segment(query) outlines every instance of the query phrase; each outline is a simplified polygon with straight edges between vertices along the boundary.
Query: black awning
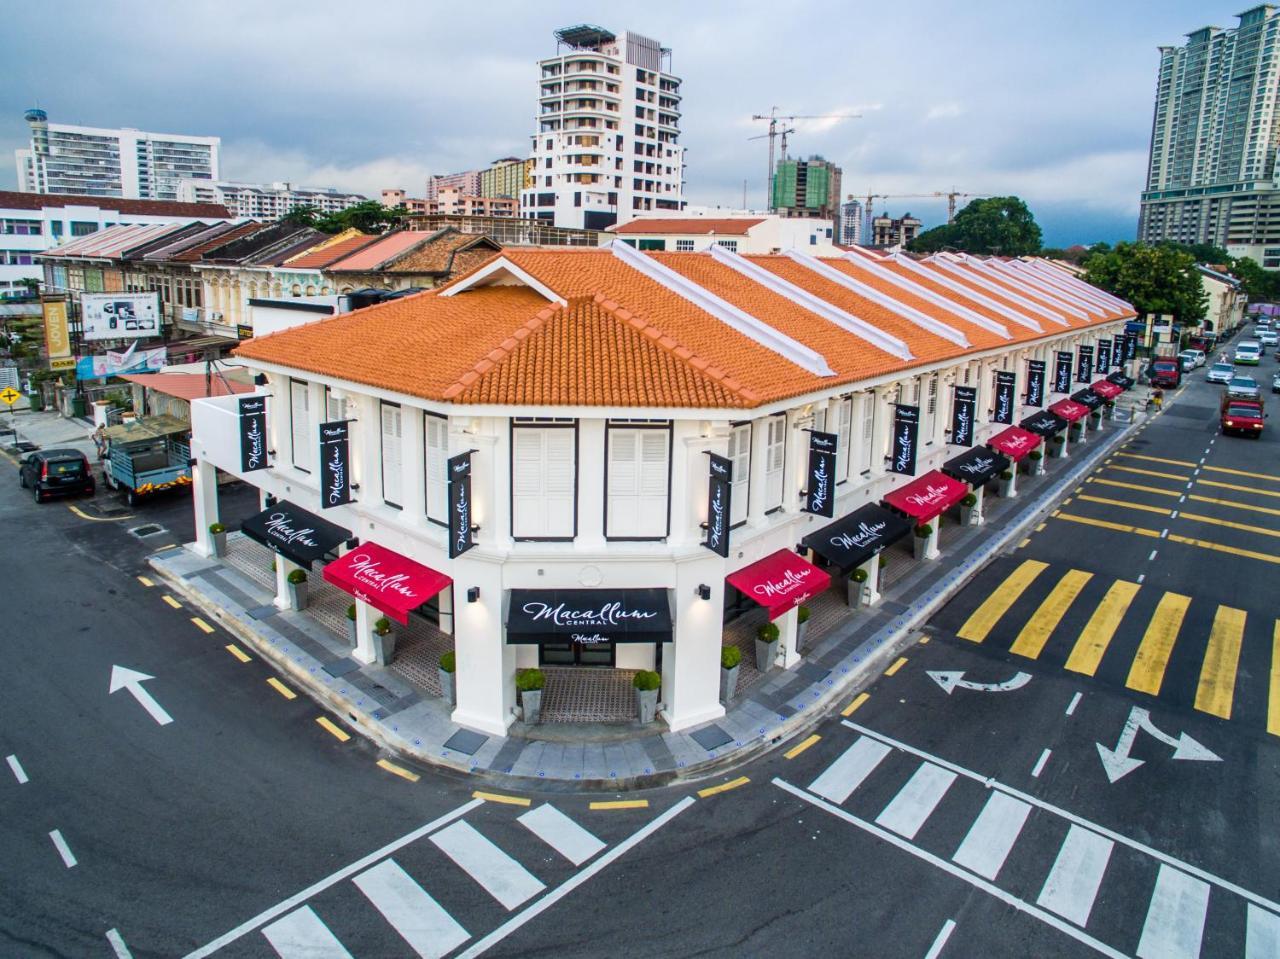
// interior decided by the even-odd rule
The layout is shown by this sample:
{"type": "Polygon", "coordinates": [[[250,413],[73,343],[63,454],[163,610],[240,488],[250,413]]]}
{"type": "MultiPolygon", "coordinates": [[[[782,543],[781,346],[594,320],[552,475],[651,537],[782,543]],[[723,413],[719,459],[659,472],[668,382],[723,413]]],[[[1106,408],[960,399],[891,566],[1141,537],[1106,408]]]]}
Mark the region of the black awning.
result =
{"type": "Polygon", "coordinates": [[[1008,469],[1010,462],[1007,457],[988,448],[974,447],[948,461],[941,467],[941,471],[945,474],[975,487],[988,483],[1004,470],[1008,469]]]}
{"type": "Polygon", "coordinates": [[[1071,395],[1071,400],[1087,407],[1091,410],[1095,410],[1105,402],[1103,397],[1096,393],[1091,388],[1085,388],[1071,395]]]}
{"type": "Polygon", "coordinates": [[[1107,380],[1127,390],[1131,388],[1134,384],[1134,380],[1121,371],[1115,371],[1107,376],[1107,380]]]}
{"type": "Polygon", "coordinates": [[[314,561],[321,558],[342,543],[352,538],[352,533],[287,501],[280,501],[245,520],[241,529],[246,535],[299,565],[311,569],[314,561]]]}
{"type": "Polygon", "coordinates": [[[614,589],[512,590],[507,622],[507,643],[512,644],[534,644],[576,642],[586,644],[672,642],[673,628],[667,589],[654,588],[614,589]]]}
{"type": "Polygon", "coordinates": [[[1019,425],[1030,432],[1046,437],[1056,434],[1066,429],[1069,425],[1066,420],[1047,410],[1043,410],[1022,420],[1019,425]]]}
{"type": "Polygon", "coordinates": [[[821,556],[838,569],[846,572],[859,565],[908,534],[912,527],[912,522],[899,514],[876,504],[866,504],[838,521],[804,537],[801,545],[821,556]]]}

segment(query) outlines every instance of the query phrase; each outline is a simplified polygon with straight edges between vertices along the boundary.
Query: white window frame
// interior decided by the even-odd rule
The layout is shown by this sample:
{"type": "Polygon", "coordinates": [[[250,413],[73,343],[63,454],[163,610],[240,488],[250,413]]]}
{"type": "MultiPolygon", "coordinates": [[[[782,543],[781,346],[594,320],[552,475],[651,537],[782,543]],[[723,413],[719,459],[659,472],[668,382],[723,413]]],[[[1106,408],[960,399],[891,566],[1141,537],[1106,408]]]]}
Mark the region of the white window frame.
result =
{"type": "Polygon", "coordinates": [[[728,456],[732,464],[730,527],[734,528],[746,522],[749,510],[750,496],[750,481],[752,434],[752,423],[746,422],[731,425],[728,456]]]}
{"type": "Polygon", "coordinates": [[[610,422],[606,427],[605,535],[608,540],[663,540],[670,533],[670,502],[672,429],[669,423],[647,425],[617,424],[610,422]],[[630,450],[632,466],[626,470],[622,457],[630,450]]]}
{"type": "Polygon", "coordinates": [[[443,525],[448,524],[448,503],[447,466],[449,455],[448,418],[425,410],[423,414],[424,478],[425,513],[429,521],[443,525]]]}
{"type": "Polygon", "coordinates": [[[847,481],[850,473],[851,463],[851,448],[852,440],[853,396],[847,396],[839,399],[835,418],[837,442],[836,469],[837,485],[847,481]]]}
{"type": "Polygon", "coordinates": [[[350,398],[337,398],[333,396],[331,388],[325,387],[325,394],[327,423],[348,420],[348,407],[351,402],[350,398]]]}
{"type": "Polygon", "coordinates": [[[380,465],[383,503],[397,509],[402,509],[403,485],[403,408],[398,404],[380,400],[379,416],[380,426],[380,465]],[[394,431],[388,432],[389,424],[394,424],[394,431]]]}
{"type": "Polygon", "coordinates": [[[766,437],[765,451],[764,496],[764,506],[766,514],[782,508],[784,493],[787,425],[785,414],[770,417],[765,421],[766,437]]]}
{"type": "Polygon", "coordinates": [[[550,421],[514,420],[511,425],[510,460],[511,492],[511,538],[521,541],[572,541],[577,535],[578,479],[578,425],[575,419],[550,421]],[[536,435],[538,439],[538,464],[534,473],[522,475],[520,459],[522,442],[536,435]],[[563,468],[555,476],[551,468],[549,445],[570,449],[572,460],[566,485],[563,468]],[[567,509],[568,517],[560,526],[552,524],[553,506],[557,501],[567,509]]]}
{"type": "Polygon", "coordinates": [[[304,473],[311,473],[314,467],[318,433],[312,429],[310,410],[310,391],[308,382],[289,378],[291,443],[291,461],[294,467],[304,473]]]}
{"type": "Polygon", "coordinates": [[[875,429],[877,414],[877,395],[873,392],[865,392],[860,398],[860,407],[859,444],[857,463],[860,475],[865,476],[873,472],[874,462],[875,429]]]}
{"type": "Polygon", "coordinates": [[[924,378],[925,384],[920,402],[921,409],[920,414],[921,432],[924,437],[924,445],[932,445],[935,440],[937,417],[939,380],[937,373],[924,378]]]}

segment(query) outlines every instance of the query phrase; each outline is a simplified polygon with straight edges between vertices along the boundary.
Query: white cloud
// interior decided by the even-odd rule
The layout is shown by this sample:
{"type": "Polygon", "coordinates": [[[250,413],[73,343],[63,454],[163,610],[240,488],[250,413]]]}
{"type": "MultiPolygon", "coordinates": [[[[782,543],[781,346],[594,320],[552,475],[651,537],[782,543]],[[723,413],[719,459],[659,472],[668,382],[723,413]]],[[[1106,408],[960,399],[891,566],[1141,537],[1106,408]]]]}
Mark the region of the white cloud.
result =
{"type": "Polygon", "coordinates": [[[931,105],[925,115],[924,120],[929,121],[959,117],[965,113],[965,109],[960,103],[952,101],[931,105]]]}

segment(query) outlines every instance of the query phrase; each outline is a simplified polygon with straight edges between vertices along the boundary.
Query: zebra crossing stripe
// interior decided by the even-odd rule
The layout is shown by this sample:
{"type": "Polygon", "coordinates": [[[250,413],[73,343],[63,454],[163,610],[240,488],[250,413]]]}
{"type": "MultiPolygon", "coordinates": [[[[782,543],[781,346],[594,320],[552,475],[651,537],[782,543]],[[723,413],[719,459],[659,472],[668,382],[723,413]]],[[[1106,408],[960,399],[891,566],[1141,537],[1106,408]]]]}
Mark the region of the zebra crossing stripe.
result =
{"type": "Polygon", "coordinates": [[[264,928],[261,932],[281,959],[352,959],[351,955],[310,907],[304,905],[264,928]]]}
{"type": "Polygon", "coordinates": [[[866,778],[891,751],[891,747],[863,735],[847,749],[809,786],[811,792],[837,803],[842,803],[866,778]]]}
{"type": "Polygon", "coordinates": [[[1037,900],[1037,904],[1080,926],[1085,927],[1114,846],[1112,841],[1090,830],[1072,824],[1037,900]]]}
{"type": "Polygon", "coordinates": [[[430,841],[442,851],[505,907],[510,911],[544,890],[545,885],[515,860],[480,833],[466,821],[458,821],[429,837],[430,841]]]}
{"type": "Polygon", "coordinates": [[[1000,792],[992,791],[983,809],[952,858],[954,862],[989,880],[996,878],[1023,827],[1031,809],[1030,805],[1000,792]]]}
{"type": "Polygon", "coordinates": [[[1094,675],[1121,621],[1141,587],[1136,583],[1118,580],[1112,585],[1095,611],[1074,645],[1065,665],[1067,670],[1090,676],[1094,675]]]}
{"type": "Polygon", "coordinates": [[[1131,666],[1126,682],[1128,688],[1158,696],[1168,662],[1191,598],[1184,595],[1168,592],[1163,595],[1148,625],[1131,666]]]}
{"type": "Polygon", "coordinates": [[[1092,573],[1072,569],[1063,575],[1057,584],[1026,623],[1011,647],[1011,653],[1033,659],[1038,658],[1054,629],[1078,596],[1092,578],[1092,573]]]}
{"type": "Polygon", "coordinates": [[[1048,568],[1048,564],[1037,560],[1026,560],[997,587],[971,615],[957,633],[958,637],[975,642],[982,642],[999,620],[1042,572],[1048,568]]]}
{"type": "Polygon", "coordinates": [[[1247,906],[1247,915],[1244,959],[1271,959],[1280,954],[1280,917],[1251,903],[1247,906]]]}
{"type": "Polygon", "coordinates": [[[1205,883],[1169,866],[1161,864],[1136,954],[1139,959],[1198,959],[1208,906],[1210,887],[1205,883]]]}
{"type": "Polygon", "coordinates": [[[956,774],[930,763],[924,763],[916,771],[911,778],[876,818],[876,823],[908,839],[913,839],[956,778],[956,774]]]}
{"type": "Polygon", "coordinates": [[[389,859],[354,877],[353,882],[421,959],[439,959],[470,938],[469,933],[442,907],[393,859],[389,859]]]}
{"type": "Polygon", "coordinates": [[[580,866],[607,846],[590,832],[548,803],[522,814],[517,820],[539,838],[576,866],[580,866]]]}
{"type": "Polygon", "coordinates": [[[1230,719],[1232,709],[1236,676],[1246,621],[1246,611],[1226,606],[1219,606],[1210,633],[1203,661],[1194,704],[1196,709],[1225,719],[1230,719]]]}

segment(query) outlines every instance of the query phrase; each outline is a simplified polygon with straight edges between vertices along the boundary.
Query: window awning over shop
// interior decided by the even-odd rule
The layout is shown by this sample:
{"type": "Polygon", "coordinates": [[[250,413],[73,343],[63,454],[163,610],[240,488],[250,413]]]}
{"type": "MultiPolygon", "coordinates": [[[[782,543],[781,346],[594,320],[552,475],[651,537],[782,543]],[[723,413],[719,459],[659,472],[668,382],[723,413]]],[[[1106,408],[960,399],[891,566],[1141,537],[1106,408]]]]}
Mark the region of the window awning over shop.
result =
{"type": "Polygon", "coordinates": [[[827,588],[831,580],[828,574],[790,550],[780,550],[726,577],[728,583],[765,608],[771,621],[784,614],[827,588]]]}
{"type": "Polygon", "coordinates": [[[1096,409],[1103,404],[1104,398],[1090,388],[1086,388],[1077,392],[1070,397],[1072,401],[1086,407],[1091,411],[1096,409]]]}
{"type": "Polygon", "coordinates": [[[1134,385],[1135,380],[1121,371],[1115,371],[1108,375],[1107,381],[1119,386],[1126,391],[1134,385]]]}
{"type": "Polygon", "coordinates": [[[918,524],[927,523],[958,502],[969,493],[968,485],[934,470],[893,491],[884,497],[883,504],[912,518],[918,524]]]}
{"type": "Polygon", "coordinates": [[[1042,437],[1022,427],[1012,426],[1004,430],[987,441],[989,447],[1007,456],[1015,462],[1019,462],[1023,459],[1042,442],[1042,437]]]}
{"type": "Polygon", "coordinates": [[[1068,421],[1054,413],[1044,409],[1026,418],[1019,424],[1023,429],[1043,437],[1051,436],[1066,429],[1068,425],[1068,421]]]}
{"type": "Polygon", "coordinates": [[[422,605],[452,583],[451,577],[416,562],[398,553],[374,543],[366,543],[325,566],[322,573],[324,579],[403,624],[408,624],[408,613],[422,605]]]}
{"type": "Polygon", "coordinates": [[[312,568],[313,563],[352,537],[352,532],[283,500],[244,520],[242,527],[244,534],[295,563],[308,569],[312,568]]]}
{"type": "Polygon", "coordinates": [[[983,447],[974,447],[946,462],[942,467],[942,473],[976,488],[989,482],[1010,465],[1009,459],[999,452],[983,447]]]}
{"type": "Polygon", "coordinates": [[[656,588],[615,589],[512,590],[507,622],[507,643],[512,644],[535,644],[576,642],[588,645],[606,643],[660,643],[673,641],[673,627],[667,590],[656,588]]]}
{"type": "Polygon", "coordinates": [[[911,528],[911,523],[900,515],[876,504],[866,504],[850,514],[818,531],[809,534],[802,541],[802,545],[820,555],[838,569],[847,572],[907,535],[911,528]]]}
{"type": "Polygon", "coordinates": [[[1064,399],[1050,405],[1048,410],[1069,423],[1073,423],[1087,415],[1089,411],[1088,407],[1072,399],[1064,399]]]}
{"type": "Polygon", "coordinates": [[[1099,379],[1090,385],[1090,390],[1105,400],[1113,399],[1125,392],[1122,386],[1107,379],[1099,379]]]}

